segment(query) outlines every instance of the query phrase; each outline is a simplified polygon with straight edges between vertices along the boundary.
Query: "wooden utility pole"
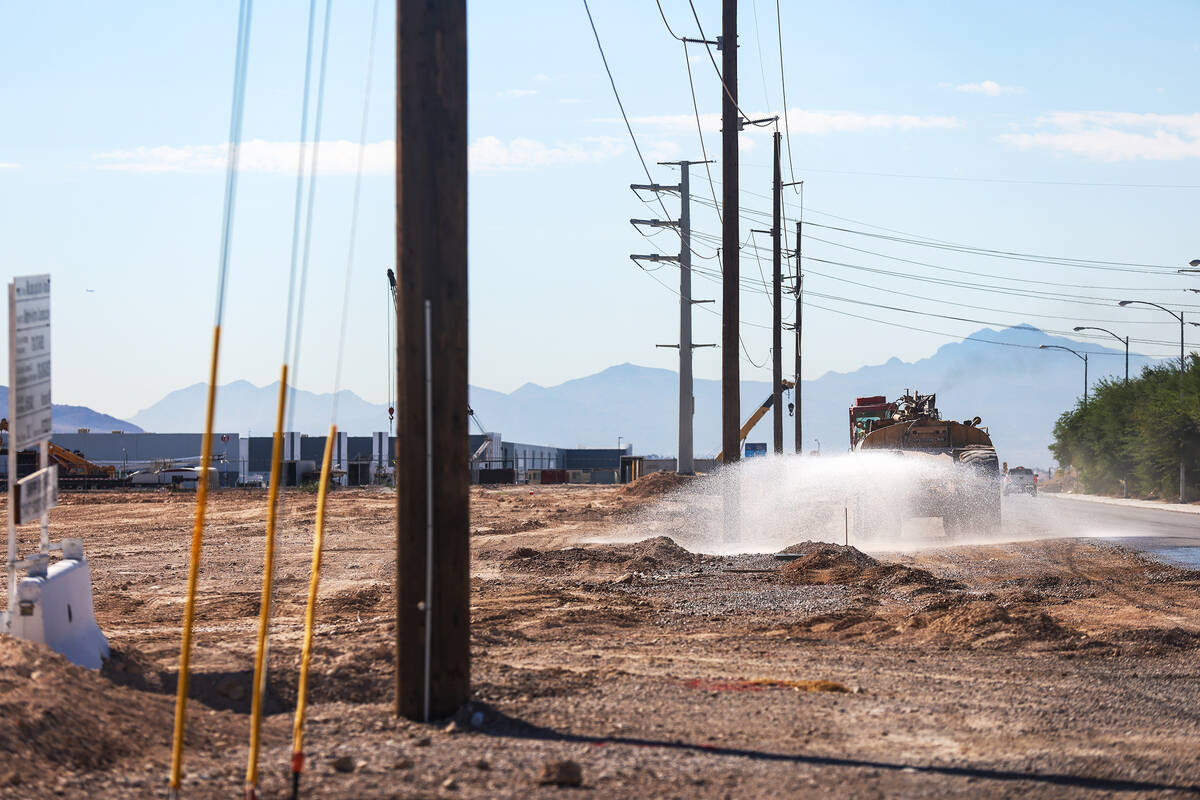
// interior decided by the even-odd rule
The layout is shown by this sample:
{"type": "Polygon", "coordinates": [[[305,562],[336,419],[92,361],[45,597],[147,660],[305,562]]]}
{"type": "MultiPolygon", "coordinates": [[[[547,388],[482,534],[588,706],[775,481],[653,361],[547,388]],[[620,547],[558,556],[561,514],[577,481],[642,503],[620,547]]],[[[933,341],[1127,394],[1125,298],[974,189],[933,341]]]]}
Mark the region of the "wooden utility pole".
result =
{"type": "Polygon", "coordinates": [[[469,474],[465,463],[467,432],[467,81],[465,0],[397,0],[397,292],[396,599],[395,708],[398,715],[417,720],[435,719],[451,714],[469,699],[469,474]]]}
{"type": "Polygon", "coordinates": [[[737,106],[737,0],[723,0],[722,5],[722,130],[723,227],[722,353],[722,450],[724,463],[736,463],[740,456],[740,391],[739,268],[740,254],[738,133],[741,126],[740,113],[737,106]]]}
{"type": "Polygon", "coordinates": [[[802,320],[803,298],[803,276],[801,260],[802,244],[802,220],[798,220],[796,224],[795,275],[796,284],[794,288],[796,305],[795,336],[795,374],[794,379],[795,409],[794,445],[796,454],[803,454],[802,403],[803,396],[801,379],[802,357],[802,320]]]}
{"type": "Polygon", "coordinates": [[[773,223],[772,228],[773,250],[773,282],[772,293],[773,315],[772,347],[773,415],[773,452],[779,455],[783,455],[782,355],[782,232],[781,223],[782,189],[780,153],[781,147],[781,134],[777,130],[774,135],[773,223]]]}

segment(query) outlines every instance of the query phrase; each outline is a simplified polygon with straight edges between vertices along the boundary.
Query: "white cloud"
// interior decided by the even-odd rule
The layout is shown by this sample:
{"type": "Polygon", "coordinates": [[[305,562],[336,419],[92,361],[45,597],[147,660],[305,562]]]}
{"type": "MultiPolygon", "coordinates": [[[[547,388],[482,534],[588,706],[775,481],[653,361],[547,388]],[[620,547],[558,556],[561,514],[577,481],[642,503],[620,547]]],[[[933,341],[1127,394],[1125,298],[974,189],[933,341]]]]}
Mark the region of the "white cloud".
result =
{"type": "Polygon", "coordinates": [[[1200,157],[1200,113],[1171,115],[1165,114],[1122,112],[1055,112],[1038,118],[1034,124],[1035,131],[1001,134],[998,140],[1022,150],[1045,149],[1060,154],[1073,154],[1100,161],[1154,160],[1175,160],[1200,157]]]}
{"type": "MultiPolygon", "coordinates": [[[[817,135],[844,132],[860,132],[890,130],[944,130],[964,127],[964,122],[954,117],[883,114],[867,114],[843,111],[819,111],[792,109],[787,114],[790,130],[794,133],[817,135]]],[[[636,117],[631,122],[679,134],[695,132],[696,120],[694,115],[636,117]]],[[[721,126],[720,114],[700,114],[700,127],[706,131],[718,131],[721,126]]],[[[771,115],[765,112],[748,112],[751,118],[760,119],[771,115]]],[[[766,128],[756,129],[747,127],[747,131],[766,131],[766,128]]]]}
{"type": "Polygon", "coordinates": [[[9,162],[0,162],[0,170],[16,169],[20,167],[17,163],[9,162]]]}
{"type": "Polygon", "coordinates": [[[544,73],[539,73],[533,76],[533,81],[544,82],[549,81],[550,77],[544,73]]]}
{"type": "MultiPolygon", "coordinates": [[[[623,153],[622,140],[614,137],[589,137],[576,142],[549,144],[526,138],[517,138],[504,142],[491,135],[473,141],[468,148],[469,169],[474,170],[518,170],[598,161],[623,153]]],[[[227,146],[222,145],[142,147],[98,153],[93,156],[93,161],[99,169],[144,173],[195,173],[221,171],[226,167],[227,146]]],[[[239,167],[240,172],[295,175],[299,152],[298,143],[254,140],[242,144],[239,167]]],[[[321,143],[317,170],[323,175],[352,175],[356,170],[359,148],[356,143],[341,140],[321,143]]],[[[395,142],[386,140],[367,144],[363,150],[364,173],[374,175],[395,174],[395,142]]],[[[309,171],[311,149],[306,148],[305,171],[309,171]]]]}
{"type": "MultiPolygon", "coordinates": [[[[93,161],[102,169],[148,173],[181,172],[204,172],[225,169],[228,145],[147,146],[93,154],[93,161]]],[[[295,174],[299,155],[299,143],[252,140],[241,144],[238,171],[264,173],[295,174]]],[[[360,148],[357,143],[344,140],[321,141],[317,171],[324,175],[342,175],[355,173],[360,148]]],[[[387,174],[394,171],[394,142],[386,140],[367,144],[363,149],[363,167],[366,174],[387,174]]],[[[304,163],[305,173],[310,171],[312,149],[310,142],[306,148],[304,163]]]]}
{"type": "Polygon", "coordinates": [[[502,98],[515,99],[532,96],[538,94],[537,90],[529,89],[516,89],[515,88],[501,91],[497,93],[497,96],[502,98]]]}
{"type": "MultiPolygon", "coordinates": [[[[982,94],[988,96],[1010,95],[1023,93],[1025,89],[1021,87],[1009,86],[1003,86],[992,80],[986,80],[981,82],[960,84],[954,87],[957,92],[973,94],[982,94]]],[[[939,83],[939,87],[946,87],[950,84],[939,83]]]]}
{"type": "Polygon", "coordinates": [[[617,155],[624,151],[622,140],[612,137],[588,137],[576,142],[549,145],[543,142],[526,138],[516,138],[506,143],[493,136],[484,136],[472,142],[469,147],[469,168],[474,171],[520,170],[600,161],[617,155]]]}

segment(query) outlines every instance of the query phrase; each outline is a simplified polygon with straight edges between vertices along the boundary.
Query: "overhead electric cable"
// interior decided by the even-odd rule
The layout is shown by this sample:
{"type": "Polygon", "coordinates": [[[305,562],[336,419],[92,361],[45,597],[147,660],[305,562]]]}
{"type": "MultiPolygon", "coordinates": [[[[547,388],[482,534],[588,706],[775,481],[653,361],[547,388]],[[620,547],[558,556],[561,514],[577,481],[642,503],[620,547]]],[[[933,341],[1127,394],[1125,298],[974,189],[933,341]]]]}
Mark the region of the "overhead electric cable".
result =
{"type": "Polygon", "coordinates": [[[327,494],[330,482],[332,454],[338,443],[337,416],[350,308],[350,300],[360,203],[364,158],[369,116],[369,104],[373,72],[379,0],[373,0],[366,74],[346,261],[330,426],[322,462],[321,477],[316,513],[309,591],[307,601],[293,730],[291,767],[292,771],[292,800],[298,800],[300,779],[304,763],[303,737],[308,688],[308,680],[324,541],[324,526],[327,494]]]}
{"type": "Polygon", "coordinates": [[[206,401],[200,478],[197,482],[196,506],[189,558],[172,739],[172,755],[169,775],[168,798],[178,798],[181,785],[190,671],[190,662],[199,569],[202,550],[209,482],[208,476],[211,460],[221,330],[227,289],[243,118],[249,44],[252,15],[252,0],[241,0],[239,4],[234,73],[219,254],[217,291],[215,301],[215,315],[206,401]]]}
{"type": "MultiPolygon", "coordinates": [[[[262,587],[256,643],[254,676],[250,714],[250,733],[245,781],[247,800],[257,799],[257,791],[263,705],[269,666],[268,645],[274,586],[276,532],[281,491],[285,417],[290,431],[295,395],[294,382],[289,392],[289,366],[294,380],[298,365],[310,248],[316,180],[332,0],[325,0],[323,25],[323,40],[317,92],[317,105],[307,199],[307,208],[298,293],[293,298],[291,290],[296,284],[296,265],[294,254],[290,268],[288,308],[284,341],[284,360],[281,369],[268,492],[262,587]]],[[[310,0],[304,83],[306,100],[310,83],[312,63],[312,39],[315,26],[315,1],[310,0]]],[[[302,126],[306,124],[307,102],[302,105],[302,126]]],[[[303,171],[303,159],[298,163],[298,173],[303,171]]],[[[298,235],[293,229],[293,246],[298,235]]],[[[292,453],[297,460],[300,453],[292,453]]]]}
{"type": "Polygon", "coordinates": [[[788,119],[789,111],[787,101],[785,72],[784,67],[784,53],[782,43],[782,28],[780,6],[780,0],[776,0],[777,24],[781,86],[783,107],[782,111],[787,148],[789,171],[794,190],[802,192],[802,186],[794,186],[797,182],[794,169],[790,139],[790,127],[788,119]]]}
{"type": "Polygon", "coordinates": [[[684,38],[676,35],[668,22],[661,4],[661,0],[656,0],[657,7],[663,22],[670,36],[680,42],[685,42],[684,38]]]}
{"type": "MultiPolygon", "coordinates": [[[[648,167],[630,123],[618,91],[610,68],[588,4],[588,0],[582,0],[603,64],[622,117],[648,182],[653,185],[655,182],[650,174],[648,167]]],[[[658,199],[665,218],[670,218],[670,215],[661,199],[658,199]]]]}
{"type": "Polygon", "coordinates": [[[701,126],[693,78],[688,55],[687,41],[683,43],[686,67],[700,145],[709,187],[712,197],[713,207],[717,214],[719,222],[723,222],[722,209],[720,203],[716,200],[715,187],[712,176],[703,133],[701,126]]]}
{"type": "MultiPolygon", "coordinates": [[[[953,321],[987,325],[1006,325],[1006,323],[954,316],[884,304],[876,303],[854,298],[848,298],[815,292],[806,288],[804,294],[823,299],[849,303],[881,309],[953,321]]],[[[1081,334],[1074,332],[1051,330],[1046,329],[1042,331],[1053,334],[1075,336],[1082,338],[1101,338],[1097,335],[1081,334]]],[[[1143,344],[1165,345],[1170,343],[1163,340],[1137,339],[1130,338],[1131,342],[1143,344]]]]}
{"type": "Polygon", "coordinates": [[[928,175],[808,168],[803,168],[803,172],[812,173],[854,175],[908,179],[1008,184],[1085,187],[1090,188],[1127,188],[1150,189],[1200,189],[1200,184],[1164,184],[1070,181],[962,176],[928,175]]]}
{"type": "MultiPolygon", "coordinates": [[[[818,309],[843,316],[923,333],[933,334],[960,341],[972,341],[1002,346],[1026,349],[1040,349],[1040,345],[1029,345],[985,339],[973,336],[965,336],[898,323],[831,308],[817,304],[806,302],[805,307],[818,309]]],[[[1122,352],[1089,351],[1080,351],[1089,355],[1124,357],[1122,352]]],[[[1131,353],[1131,357],[1155,358],[1147,355],[1131,353]]]]}

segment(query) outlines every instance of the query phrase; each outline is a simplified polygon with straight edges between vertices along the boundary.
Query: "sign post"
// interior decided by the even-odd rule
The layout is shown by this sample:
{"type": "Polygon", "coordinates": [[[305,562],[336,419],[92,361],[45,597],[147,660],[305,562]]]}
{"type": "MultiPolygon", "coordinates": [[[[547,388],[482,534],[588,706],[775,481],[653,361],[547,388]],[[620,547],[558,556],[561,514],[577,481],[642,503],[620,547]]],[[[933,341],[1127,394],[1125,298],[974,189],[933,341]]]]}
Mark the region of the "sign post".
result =
{"type": "Polygon", "coordinates": [[[9,382],[8,441],[8,542],[7,553],[9,626],[13,611],[17,605],[17,547],[16,526],[25,521],[18,506],[18,451],[39,444],[41,476],[30,476],[29,492],[40,493],[40,499],[29,506],[30,512],[42,518],[41,548],[43,552],[49,547],[47,510],[53,506],[46,501],[57,496],[56,470],[47,471],[48,449],[46,445],[52,433],[50,324],[50,275],[16,277],[8,286],[9,382]],[[45,485],[46,475],[51,475],[55,483],[51,494],[46,492],[45,485]]]}

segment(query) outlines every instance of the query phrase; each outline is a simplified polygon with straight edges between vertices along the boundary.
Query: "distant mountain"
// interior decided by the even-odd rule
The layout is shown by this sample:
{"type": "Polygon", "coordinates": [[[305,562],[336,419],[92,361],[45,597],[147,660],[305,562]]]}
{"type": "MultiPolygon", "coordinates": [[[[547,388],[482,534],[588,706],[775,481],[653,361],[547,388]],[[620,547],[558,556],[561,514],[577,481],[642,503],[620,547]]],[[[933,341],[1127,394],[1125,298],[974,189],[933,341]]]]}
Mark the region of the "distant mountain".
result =
{"type": "MultiPolygon", "coordinates": [[[[142,432],[142,429],[130,422],[97,412],[84,406],[53,404],[52,409],[53,431],[57,433],[75,432],[80,428],[88,428],[96,432],[119,430],[127,432],[142,432]]],[[[8,410],[8,387],[0,385],[0,415],[7,416],[8,410]]]]}
{"type": "MultiPolygon", "coordinates": [[[[1082,394],[1082,364],[1067,352],[1045,353],[1029,349],[1045,343],[1079,349],[1079,343],[1025,325],[1001,330],[983,329],[971,335],[997,344],[969,339],[944,345],[931,356],[909,364],[896,358],[847,373],[831,372],[803,384],[804,448],[838,453],[849,448],[847,410],[857,396],[882,395],[895,399],[907,389],[938,393],[938,406],[945,417],[962,420],[978,415],[991,432],[1002,459],[1015,464],[1050,465],[1048,448],[1055,419],[1082,394]]],[[[489,429],[501,432],[506,440],[567,446],[615,446],[618,434],[634,445],[635,452],[675,455],[677,437],[677,372],[625,364],[549,388],[528,384],[507,395],[471,388],[471,402],[478,416],[489,429]]],[[[697,455],[714,455],[720,447],[720,381],[695,380],[694,446],[697,455]]],[[[771,391],[768,382],[744,381],[740,392],[743,421],[771,391]]],[[[1123,370],[1123,358],[1091,357],[1090,381],[1123,370]]],[[[771,414],[766,415],[751,434],[748,441],[771,442],[771,414]]],[[[792,450],[794,419],[785,415],[785,449],[792,450]]],[[[1123,352],[1089,343],[1086,350],[1124,356],[1123,352]]]]}
{"type": "MultiPolygon", "coordinates": [[[[269,436],[274,431],[279,381],[259,388],[244,379],[218,387],[214,430],[269,436]]],[[[203,423],[207,384],[198,383],[170,393],[148,408],[138,412],[132,419],[146,430],[157,432],[192,432],[200,429],[203,423]]],[[[386,406],[371,404],[347,389],[339,392],[338,414],[339,429],[354,435],[364,435],[389,429],[386,406]]],[[[291,430],[317,435],[325,433],[330,424],[333,393],[319,394],[297,389],[295,393],[291,430]]]]}
{"type": "MultiPolygon", "coordinates": [[[[882,394],[894,399],[908,389],[937,393],[939,408],[947,418],[965,419],[978,415],[989,428],[1002,458],[1014,464],[1049,465],[1051,458],[1047,449],[1055,420],[1082,392],[1082,364],[1068,353],[1041,353],[1028,348],[1049,344],[1078,348],[1080,343],[1026,325],[1000,330],[982,329],[969,339],[944,345],[931,356],[909,364],[896,358],[847,373],[830,372],[803,385],[804,448],[838,453],[848,448],[847,409],[855,397],[882,394]]],[[[529,383],[508,394],[470,386],[470,401],[481,424],[510,441],[561,446],[616,446],[618,435],[640,454],[675,455],[677,438],[677,373],[670,370],[623,364],[548,388],[529,383]]],[[[216,429],[265,435],[273,428],[278,383],[260,387],[241,380],[220,388],[216,429]]],[[[202,422],[205,385],[197,384],[171,393],[131,419],[144,429],[159,432],[196,431],[202,422]]],[[[720,381],[695,380],[695,454],[713,456],[720,447],[720,381]]],[[[355,436],[388,429],[386,407],[369,403],[348,390],[340,393],[339,427],[355,436]]],[[[318,435],[328,427],[332,395],[297,391],[292,429],[318,435]]],[[[744,381],[740,390],[743,421],[767,396],[771,388],[766,381],[744,381]]],[[[1123,369],[1123,359],[1092,357],[1090,381],[1123,369]]],[[[771,442],[771,417],[769,413],[750,436],[750,441],[771,442]]],[[[791,450],[794,419],[785,415],[785,445],[791,450]]],[[[1088,352],[1120,353],[1113,349],[1088,343],[1088,352]]]]}

